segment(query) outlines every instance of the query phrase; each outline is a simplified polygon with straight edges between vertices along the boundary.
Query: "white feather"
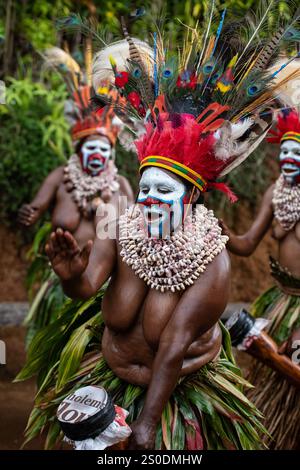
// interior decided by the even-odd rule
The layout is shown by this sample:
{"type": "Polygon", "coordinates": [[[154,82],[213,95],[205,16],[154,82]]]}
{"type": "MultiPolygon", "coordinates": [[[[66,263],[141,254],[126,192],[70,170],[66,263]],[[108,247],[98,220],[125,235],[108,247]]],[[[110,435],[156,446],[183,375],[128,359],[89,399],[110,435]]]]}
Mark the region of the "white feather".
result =
{"type": "Polygon", "coordinates": [[[244,147],[240,147],[236,157],[220,174],[220,177],[224,176],[230,172],[242,163],[258,146],[264,139],[272,124],[261,120],[263,119],[258,118],[258,121],[255,122],[255,125],[259,124],[262,131],[258,136],[257,133],[252,132],[246,140],[242,143],[244,147]]]}
{"type": "Polygon", "coordinates": [[[242,154],[246,151],[248,144],[248,140],[244,141],[238,141],[253,124],[253,120],[249,118],[234,124],[226,121],[220,129],[216,131],[214,135],[216,139],[216,143],[214,149],[216,158],[220,160],[225,161],[232,158],[242,154]]]}
{"type": "MultiPolygon", "coordinates": [[[[94,89],[97,90],[102,82],[108,81],[110,82],[113,80],[114,76],[110,62],[109,57],[112,56],[116,62],[117,69],[121,71],[125,70],[127,66],[127,60],[129,57],[129,45],[126,39],[114,43],[104,48],[97,53],[94,59],[92,69],[92,77],[94,89]]],[[[148,44],[136,38],[131,38],[140,53],[146,68],[150,75],[152,74],[153,64],[153,50],[148,44]],[[147,69],[148,66],[150,70],[147,69]]]]}
{"type": "MultiPolygon", "coordinates": [[[[300,78],[299,77],[289,80],[284,84],[280,86],[276,89],[275,94],[275,98],[279,99],[283,104],[284,106],[300,108],[300,78]]],[[[300,70],[300,59],[296,59],[291,62],[285,67],[274,77],[274,85],[277,85],[286,78],[292,73],[300,70]]],[[[289,59],[286,56],[275,63],[268,71],[272,74],[279,70],[283,65],[287,63],[289,59]]]]}

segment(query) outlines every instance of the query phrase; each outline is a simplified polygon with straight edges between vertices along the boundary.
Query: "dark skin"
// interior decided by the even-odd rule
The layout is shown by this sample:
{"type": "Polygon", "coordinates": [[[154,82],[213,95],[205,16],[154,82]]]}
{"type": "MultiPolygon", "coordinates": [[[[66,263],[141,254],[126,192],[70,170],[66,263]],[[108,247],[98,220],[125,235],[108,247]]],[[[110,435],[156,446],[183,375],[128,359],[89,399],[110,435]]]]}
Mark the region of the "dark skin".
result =
{"type": "Polygon", "coordinates": [[[104,297],[102,306],[104,319],[106,325],[102,342],[102,352],[108,364],[118,377],[132,383],[148,388],[145,403],[138,419],[131,425],[132,433],[129,443],[129,449],[154,449],[155,443],[156,428],[164,408],[180,376],[191,374],[216,357],[220,350],[222,339],[218,321],[227,304],[230,286],[230,261],[225,249],[208,265],[206,270],[196,282],[186,290],[175,293],[163,293],[150,289],[121,258],[118,237],[112,239],[89,241],[82,250],[68,231],[58,229],[52,234],[46,250],[53,268],[61,279],[65,293],[72,298],[89,299],[110,278],[109,285],[104,297]]]}
{"type": "MultiPolygon", "coordinates": [[[[96,226],[102,217],[98,217],[94,214],[91,215],[82,213],[74,201],[63,180],[65,167],[61,166],[52,171],[43,182],[37,194],[30,204],[24,204],[20,209],[18,217],[19,222],[27,227],[33,225],[49,208],[51,211],[51,218],[53,230],[60,227],[72,234],[81,248],[91,239],[94,239],[95,235],[96,226]]],[[[128,205],[132,204],[134,199],[133,193],[128,180],[124,177],[119,175],[117,179],[120,185],[120,189],[112,194],[108,202],[118,210],[119,206],[119,196],[126,196],[128,201],[128,205]]],[[[95,140],[99,138],[99,135],[88,136],[87,140],[95,140]]],[[[125,207],[119,210],[124,212],[125,207]]],[[[105,216],[105,211],[103,211],[103,219],[105,216]]]]}
{"type": "MultiPolygon", "coordinates": [[[[254,251],[267,232],[272,228],[272,236],[278,241],[278,260],[281,265],[287,268],[294,277],[300,278],[300,221],[289,231],[284,230],[274,216],[274,210],[272,202],[274,183],[268,189],[264,195],[262,201],[257,217],[248,231],[242,235],[235,235],[221,219],[220,223],[224,233],[230,238],[227,247],[232,253],[241,256],[250,256],[254,251]]],[[[292,348],[293,342],[300,339],[300,329],[293,332],[292,336],[280,348],[280,352],[290,355],[295,351],[292,348]]]]}

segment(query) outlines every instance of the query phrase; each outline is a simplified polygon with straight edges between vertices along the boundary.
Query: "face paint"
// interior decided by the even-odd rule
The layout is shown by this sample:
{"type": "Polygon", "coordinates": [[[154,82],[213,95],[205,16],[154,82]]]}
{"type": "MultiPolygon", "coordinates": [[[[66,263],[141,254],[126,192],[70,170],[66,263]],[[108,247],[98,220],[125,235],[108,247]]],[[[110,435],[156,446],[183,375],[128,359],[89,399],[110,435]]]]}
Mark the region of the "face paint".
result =
{"type": "Polygon", "coordinates": [[[107,166],[109,159],[112,154],[112,150],[111,145],[106,137],[100,137],[87,140],[82,144],[80,151],[80,156],[82,167],[85,172],[94,176],[99,175],[107,166]]]}
{"type": "Polygon", "coordinates": [[[163,170],[153,167],[149,167],[143,173],[139,185],[139,192],[137,201],[142,207],[146,225],[148,231],[148,235],[155,238],[163,238],[171,234],[182,223],[184,210],[184,205],[186,197],[186,190],[185,185],[176,178],[172,176],[163,170]]]}
{"type": "Polygon", "coordinates": [[[281,172],[284,176],[285,180],[291,184],[300,184],[300,144],[292,140],[287,140],[282,143],[279,157],[280,161],[281,172]]]}

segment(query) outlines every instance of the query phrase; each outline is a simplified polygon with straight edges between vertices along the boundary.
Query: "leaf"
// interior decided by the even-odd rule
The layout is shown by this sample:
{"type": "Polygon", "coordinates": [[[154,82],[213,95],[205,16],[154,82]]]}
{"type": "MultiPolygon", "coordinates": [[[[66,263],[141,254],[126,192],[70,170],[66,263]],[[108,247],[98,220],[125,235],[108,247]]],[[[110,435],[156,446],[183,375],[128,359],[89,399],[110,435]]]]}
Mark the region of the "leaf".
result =
{"type": "Polygon", "coordinates": [[[63,436],[60,426],[56,418],[55,417],[55,421],[50,424],[46,439],[44,448],[46,449],[44,450],[51,450],[57,444],[59,440],[62,440],[63,436]]]}
{"type": "MultiPolygon", "coordinates": [[[[91,326],[95,326],[100,320],[100,314],[97,314],[74,331],[71,336],[70,339],[64,348],[60,356],[60,362],[58,372],[58,376],[56,386],[56,390],[59,391],[78,368],[81,360],[85,351],[86,347],[93,336],[93,332],[88,328],[91,326]]],[[[100,344],[99,347],[100,350],[100,344]]]]}
{"type": "Polygon", "coordinates": [[[172,438],[171,443],[171,449],[174,450],[180,450],[184,449],[185,441],[185,431],[183,422],[180,414],[179,413],[178,406],[176,402],[174,404],[174,410],[173,421],[171,427],[172,436],[170,437],[172,438]]]}
{"type": "Polygon", "coordinates": [[[122,407],[127,408],[143,393],[143,389],[140,387],[130,384],[128,384],[126,388],[122,402],[122,407]]]}
{"type": "Polygon", "coordinates": [[[171,432],[171,424],[173,420],[173,414],[171,405],[169,401],[168,401],[162,413],[161,419],[162,433],[163,442],[167,450],[171,450],[171,441],[172,437],[171,432]]]}

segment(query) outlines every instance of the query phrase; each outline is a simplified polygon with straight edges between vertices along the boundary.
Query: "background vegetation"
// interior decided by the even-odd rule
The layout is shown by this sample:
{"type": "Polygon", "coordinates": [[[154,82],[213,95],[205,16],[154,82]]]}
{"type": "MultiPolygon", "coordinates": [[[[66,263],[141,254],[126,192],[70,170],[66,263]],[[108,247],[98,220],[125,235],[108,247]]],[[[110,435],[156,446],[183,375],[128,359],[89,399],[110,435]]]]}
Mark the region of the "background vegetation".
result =
{"type": "MultiPolygon", "coordinates": [[[[54,23],[56,19],[74,12],[79,13],[84,17],[93,16],[110,37],[120,37],[120,16],[129,14],[137,8],[145,8],[148,13],[142,23],[131,24],[132,34],[138,32],[140,37],[146,37],[146,31],[152,29],[152,18],[163,13],[167,17],[169,32],[175,44],[178,39],[178,21],[190,25],[207,13],[211,5],[210,0],[187,0],[183,1],[171,0],[153,0],[147,3],[141,2],[103,0],[38,0],[0,0],[0,79],[4,80],[7,88],[6,105],[0,105],[0,215],[6,223],[14,222],[18,208],[24,202],[30,201],[45,176],[54,168],[66,160],[72,151],[68,125],[65,120],[63,112],[63,103],[67,95],[63,83],[53,80],[41,80],[40,69],[41,63],[36,51],[51,45],[66,46],[77,56],[83,39],[77,36],[69,38],[56,31],[54,23]]],[[[237,193],[254,204],[255,198],[267,185],[268,172],[262,162],[264,151],[257,158],[253,157],[240,169],[230,175],[230,183],[237,193]]],[[[216,0],[216,6],[228,8],[228,15],[245,15],[249,9],[256,9],[260,0],[216,0]]],[[[136,184],[135,158],[118,149],[118,163],[123,173],[130,176],[132,183],[136,184]]],[[[212,194],[209,198],[216,209],[230,208],[224,197],[212,194]]],[[[281,13],[288,15],[287,1],[280,1],[278,7],[281,13]]],[[[270,22],[276,19],[270,16],[270,22]]]]}

